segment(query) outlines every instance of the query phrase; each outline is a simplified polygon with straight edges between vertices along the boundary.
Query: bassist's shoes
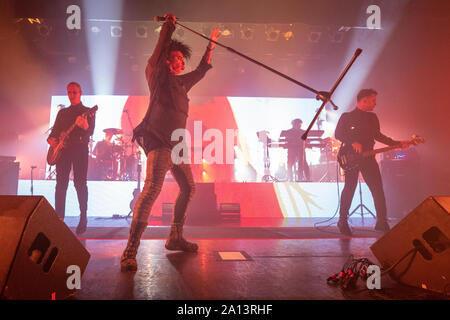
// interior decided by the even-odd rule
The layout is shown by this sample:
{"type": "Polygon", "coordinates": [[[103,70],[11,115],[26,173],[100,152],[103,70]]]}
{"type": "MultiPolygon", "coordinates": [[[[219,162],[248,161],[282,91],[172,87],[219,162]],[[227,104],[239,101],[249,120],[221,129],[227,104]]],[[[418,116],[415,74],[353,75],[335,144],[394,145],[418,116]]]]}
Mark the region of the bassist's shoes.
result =
{"type": "Polygon", "coordinates": [[[390,227],[386,220],[380,220],[382,221],[377,221],[377,222],[374,228],[377,232],[378,231],[385,233],[389,231],[390,229],[390,227]]]}
{"type": "Polygon", "coordinates": [[[340,232],[345,235],[350,236],[352,236],[352,232],[348,224],[347,220],[340,220],[342,219],[338,220],[337,226],[340,232]]]}
{"type": "Polygon", "coordinates": [[[76,234],[79,235],[85,233],[87,229],[87,219],[80,218],[80,221],[76,229],[76,234]]]}

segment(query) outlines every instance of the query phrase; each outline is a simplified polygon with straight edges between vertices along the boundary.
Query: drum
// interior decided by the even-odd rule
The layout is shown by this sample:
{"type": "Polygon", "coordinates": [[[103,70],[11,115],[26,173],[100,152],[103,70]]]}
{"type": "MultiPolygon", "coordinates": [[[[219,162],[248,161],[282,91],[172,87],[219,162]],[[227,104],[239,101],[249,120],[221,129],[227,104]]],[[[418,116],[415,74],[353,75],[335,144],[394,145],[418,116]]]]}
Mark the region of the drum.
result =
{"type": "Polygon", "coordinates": [[[100,180],[100,176],[98,173],[96,165],[96,158],[91,156],[90,156],[88,160],[88,168],[87,179],[90,180],[100,180]]]}
{"type": "Polygon", "coordinates": [[[133,154],[130,156],[125,156],[121,159],[120,166],[121,166],[120,173],[120,180],[127,181],[133,181],[137,180],[137,169],[138,161],[135,155],[133,154]]]}
{"type": "Polygon", "coordinates": [[[110,160],[107,160],[97,159],[97,163],[96,163],[98,175],[100,176],[99,180],[103,180],[112,181],[117,180],[118,176],[118,161],[114,159],[110,160]]]}

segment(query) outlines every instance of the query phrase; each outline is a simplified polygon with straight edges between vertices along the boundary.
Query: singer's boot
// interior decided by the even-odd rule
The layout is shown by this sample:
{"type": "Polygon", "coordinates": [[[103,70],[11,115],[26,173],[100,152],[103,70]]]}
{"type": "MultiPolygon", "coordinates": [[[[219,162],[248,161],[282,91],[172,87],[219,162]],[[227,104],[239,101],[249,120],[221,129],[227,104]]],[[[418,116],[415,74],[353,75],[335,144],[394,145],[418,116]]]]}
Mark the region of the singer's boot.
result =
{"type": "Polygon", "coordinates": [[[132,221],[129,238],[127,244],[127,246],[122,255],[121,260],[121,271],[124,272],[129,271],[133,272],[137,271],[137,264],[136,257],[142,234],[145,230],[147,226],[147,223],[136,221],[132,221]]]}
{"type": "Polygon", "coordinates": [[[198,248],[198,245],[194,243],[186,241],[183,237],[182,232],[183,234],[183,222],[179,223],[172,223],[171,225],[171,229],[170,234],[166,242],[165,246],[167,250],[175,250],[189,252],[197,252],[198,248]]]}

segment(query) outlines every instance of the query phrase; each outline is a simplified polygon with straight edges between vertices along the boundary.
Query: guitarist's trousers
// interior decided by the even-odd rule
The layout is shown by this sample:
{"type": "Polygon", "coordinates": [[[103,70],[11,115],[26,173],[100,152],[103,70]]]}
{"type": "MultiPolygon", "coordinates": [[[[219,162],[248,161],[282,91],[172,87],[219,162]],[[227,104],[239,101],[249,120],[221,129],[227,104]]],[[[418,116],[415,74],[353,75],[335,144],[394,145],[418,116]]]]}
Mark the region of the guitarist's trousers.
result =
{"type": "Polygon", "coordinates": [[[63,220],[65,216],[65,210],[66,196],[69,180],[71,168],[73,167],[74,185],[77,193],[81,217],[86,219],[87,211],[88,194],[87,183],[88,157],[89,150],[87,145],[81,144],[77,145],[72,145],[63,150],[61,156],[56,165],[56,178],[55,201],[55,211],[63,220]]]}
{"type": "Polygon", "coordinates": [[[361,161],[359,168],[358,167],[345,173],[345,185],[341,195],[340,206],[340,219],[346,220],[348,217],[350,208],[358,181],[359,171],[361,173],[373,197],[377,216],[377,221],[381,221],[386,220],[386,201],[382,183],[382,179],[378,164],[373,156],[361,161]]]}

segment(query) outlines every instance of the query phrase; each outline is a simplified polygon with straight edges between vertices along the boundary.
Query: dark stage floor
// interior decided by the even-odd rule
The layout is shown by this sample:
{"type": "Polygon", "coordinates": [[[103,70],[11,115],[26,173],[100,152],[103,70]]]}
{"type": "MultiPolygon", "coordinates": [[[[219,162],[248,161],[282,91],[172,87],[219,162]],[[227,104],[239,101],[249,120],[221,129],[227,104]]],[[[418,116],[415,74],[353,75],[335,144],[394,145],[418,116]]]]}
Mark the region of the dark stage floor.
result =
{"type": "MultiPolygon", "coordinates": [[[[385,275],[381,280],[381,290],[368,290],[363,281],[359,279],[356,290],[344,291],[340,288],[327,285],[326,278],[339,271],[350,255],[359,258],[365,257],[378,264],[369,247],[382,235],[372,231],[373,220],[365,220],[365,226],[356,218],[352,219],[353,226],[357,229],[355,238],[341,237],[335,226],[322,225],[323,230],[316,229],[313,224],[326,219],[285,219],[281,221],[260,220],[228,222],[211,226],[186,226],[185,236],[199,244],[199,252],[195,254],[168,251],[163,247],[169,228],[165,223],[153,222],[146,232],[138,254],[139,269],[137,273],[120,273],[120,256],[125,246],[129,221],[119,219],[109,220],[90,218],[88,231],[79,238],[92,256],[83,276],[81,289],[75,294],[74,299],[83,300],[99,299],[112,300],[120,299],[153,300],[246,300],[250,299],[289,300],[306,299],[310,300],[413,299],[445,299],[445,297],[420,289],[399,284],[385,275]],[[235,252],[228,261],[225,252],[235,252]]],[[[71,227],[76,226],[79,219],[68,217],[65,222],[71,227]]]]}

